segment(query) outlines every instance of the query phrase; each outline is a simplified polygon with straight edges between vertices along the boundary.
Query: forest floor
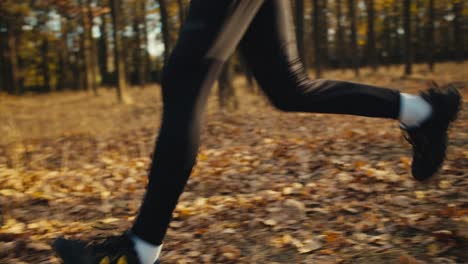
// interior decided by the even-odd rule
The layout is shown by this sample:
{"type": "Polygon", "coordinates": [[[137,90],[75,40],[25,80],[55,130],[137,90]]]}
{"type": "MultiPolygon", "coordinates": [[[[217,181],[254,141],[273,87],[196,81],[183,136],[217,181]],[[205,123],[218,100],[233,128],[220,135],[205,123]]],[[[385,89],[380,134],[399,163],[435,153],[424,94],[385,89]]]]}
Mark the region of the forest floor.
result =
{"type": "MultiPolygon", "coordinates": [[[[444,263],[468,263],[468,132],[467,128],[468,62],[461,64],[438,64],[434,75],[425,71],[425,66],[418,66],[411,77],[401,79],[402,67],[382,68],[376,73],[364,70],[360,78],[353,78],[352,72],[330,71],[324,77],[356,81],[396,88],[406,92],[414,92],[426,88],[426,81],[435,80],[441,83],[456,82],[465,98],[464,109],[451,130],[448,158],[437,178],[424,184],[413,181],[410,174],[411,149],[401,135],[397,121],[336,115],[285,113],[273,109],[262,95],[247,92],[243,78],[237,78],[235,83],[240,100],[240,109],[232,113],[224,113],[218,109],[215,95],[210,100],[202,135],[202,144],[196,167],[177,208],[165,242],[162,258],[163,263],[444,263]]],[[[150,158],[159,124],[161,109],[159,87],[151,86],[144,89],[134,88],[128,90],[134,104],[118,105],[113,91],[101,88],[99,96],[71,92],[17,97],[0,95],[0,263],[59,263],[50,248],[51,241],[58,236],[89,238],[121,233],[131,225],[143,195],[150,158]]]]}

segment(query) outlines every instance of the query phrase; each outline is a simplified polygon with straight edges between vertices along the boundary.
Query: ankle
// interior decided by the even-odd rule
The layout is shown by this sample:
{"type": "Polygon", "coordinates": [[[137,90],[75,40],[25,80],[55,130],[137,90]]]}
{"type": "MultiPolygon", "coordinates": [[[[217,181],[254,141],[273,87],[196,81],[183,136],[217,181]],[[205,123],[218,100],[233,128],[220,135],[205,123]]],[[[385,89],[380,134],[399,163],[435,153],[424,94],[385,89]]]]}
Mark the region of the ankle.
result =
{"type": "Polygon", "coordinates": [[[134,248],[136,252],[141,264],[152,264],[159,259],[160,253],[161,253],[162,245],[154,245],[150,243],[149,243],[135,235],[131,234],[130,233],[130,237],[133,242],[134,246],[134,248]]]}

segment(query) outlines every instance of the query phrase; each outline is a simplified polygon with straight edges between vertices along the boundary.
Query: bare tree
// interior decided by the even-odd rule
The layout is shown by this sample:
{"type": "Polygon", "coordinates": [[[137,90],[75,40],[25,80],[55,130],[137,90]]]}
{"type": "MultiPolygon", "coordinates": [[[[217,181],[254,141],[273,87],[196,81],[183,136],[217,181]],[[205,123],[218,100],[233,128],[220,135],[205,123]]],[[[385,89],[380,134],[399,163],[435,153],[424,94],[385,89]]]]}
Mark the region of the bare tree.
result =
{"type": "Polygon", "coordinates": [[[87,14],[88,18],[87,20],[88,24],[87,26],[88,34],[87,32],[88,42],[89,47],[88,50],[89,61],[90,81],[91,87],[95,95],[99,94],[98,93],[97,88],[97,71],[96,73],[97,68],[96,47],[93,36],[93,34],[94,16],[92,6],[92,0],[88,0],[87,3],[87,14]]]}
{"type": "Polygon", "coordinates": [[[367,50],[368,62],[371,66],[374,72],[377,71],[377,53],[376,48],[375,27],[374,23],[375,21],[375,11],[374,0],[366,0],[367,16],[367,50]]]}
{"type": "Polygon", "coordinates": [[[359,59],[357,43],[356,20],[355,4],[354,0],[348,0],[348,5],[350,21],[351,37],[350,41],[351,49],[352,66],[354,70],[356,76],[360,76],[359,69],[358,61],[359,59]]]}
{"type": "Polygon", "coordinates": [[[321,43],[320,38],[321,34],[320,29],[320,1],[322,0],[312,0],[313,4],[313,23],[314,41],[315,59],[314,57],[315,63],[315,72],[316,78],[320,78],[322,74],[322,69],[321,56],[322,58],[321,49],[321,43]]]}
{"type": "Polygon", "coordinates": [[[171,41],[169,25],[169,17],[167,7],[166,0],[158,0],[160,11],[160,16],[162,28],[162,32],[164,45],[164,62],[167,62],[168,59],[170,54],[171,46],[171,41]]]}
{"type": "Polygon", "coordinates": [[[435,0],[429,0],[429,15],[427,29],[427,37],[426,41],[427,45],[428,63],[429,70],[432,72],[434,71],[434,59],[435,39],[434,33],[435,13],[435,8],[434,4],[435,0]]]}
{"type": "Polygon", "coordinates": [[[219,105],[221,109],[230,112],[236,110],[238,107],[238,102],[233,85],[232,84],[233,79],[234,75],[234,62],[233,57],[226,62],[221,71],[220,75],[218,79],[218,93],[219,105]]]}
{"type": "Polygon", "coordinates": [[[110,80],[109,71],[110,73],[108,62],[109,54],[110,56],[108,41],[109,38],[108,33],[108,17],[106,14],[102,14],[101,17],[100,32],[100,36],[98,42],[98,54],[99,68],[101,79],[101,84],[108,85],[110,84],[110,80]]]}
{"type": "Polygon", "coordinates": [[[403,14],[404,22],[405,45],[405,72],[404,70],[405,75],[409,75],[412,74],[413,52],[412,42],[411,21],[411,0],[404,0],[403,14]]]}
{"type": "Polygon", "coordinates": [[[178,5],[179,17],[180,25],[182,26],[184,24],[185,18],[185,8],[184,1],[182,0],[178,0],[178,5]]]}
{"type": "Polygon", "coordinates": [[[455,54],[455,61],[460,62],[462,62],[464,58],[464,38],[465,32],[463,32],[463,1],[459,0],[454,0],[453,6],[453,10],[452,11],[454,15],[453,24],[453,30],[454,38],[455,46],[454,44],[455,54]]]}
{"type": "Polygon", "coordinates": [[[10,93],[19,94],[22,90],[20,76],[20,71],[18,55],[17,48],[19,44],[18,33],[19,29],[17,24],[11,21],[6,21],[7,29],[7,55],[8,59],[7,61],[8,65],[8,69],[7,76],[9,77],[7,83],[10,88],[9,89],[10,93]]]}
{"type": "Polygon", "coordinates": [[[121,28],[120,5],[120,0],[110,0],[110,4],[112,21],[113,27],[114,51],[114,70],[116,71],[117,81],[117,97],[120,102],[125,102],[126,98],[124,93],[126,88],[126,80],[124,60],[122,52],[121,28]]]}
{"type": "Polygon", "coordinates": [[[338,67],[342,69],[345,65],[345,60],[346,54],[345,50],[344,37],[344,32],[342,22],[342,1],[340,0],[336,0],[336,13],[337,33],[336,48],[336,52],[338,59],[338,67]]]}
{"type": "Polygon", "coordinates": [[[304,65],[304,68],[307,69],[307,60],[305,48],[305,44],[304,23],[305,10],[304,5],[304,0],[296,0],[295,3],[296,34],[298,50],[300,57],[304,65]]]}

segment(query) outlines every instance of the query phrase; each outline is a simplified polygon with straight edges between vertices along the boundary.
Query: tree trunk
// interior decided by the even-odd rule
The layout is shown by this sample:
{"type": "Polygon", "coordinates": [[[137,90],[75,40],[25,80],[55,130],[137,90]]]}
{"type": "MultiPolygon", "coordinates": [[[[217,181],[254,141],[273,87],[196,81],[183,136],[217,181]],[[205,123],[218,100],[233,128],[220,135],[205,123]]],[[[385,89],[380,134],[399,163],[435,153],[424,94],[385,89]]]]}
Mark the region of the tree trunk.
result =
{"type": "Polygon", "coordinates": [[[399,7],[401,5],[395,4],[393,6],[391,22],[391,29],[392,35],[395,37],[390,36],[392,41],[392,51],[391,53],[392,63],[398,63],[398,64],[402,63],[402,49],[404,49],[404,47],[402,47],[402,42],[399,31],[400,26],[401,14],[399,7]]]}
{"type": "Polygon", "coordinates": [[[404,24],[405,44],[405,75],[409,75],[412,74],[413,53],[412,42],[411,21],[411,0],[404,0],[404,9],[403,7],[404,12],[403,16],[404,20],[404,24]]]}
{"type": "Polygon", "coordinates": [[[8,56],[9,72],[8,70],[9,78],[9,89],[10,93],[16,94],[20,94],[22,89],[20,79],[20,72],[18,60],[17,48],[19,43],[17,41],[16,31],[13,25],[9,24],[7,28],[7,38],[8,56]]]}
{"type": "Polygon", "coordinates": [[[148,50],[148,31],[146,17],[147,8],[146,7],[146,0],[142,0],[141,3],[141,9],[143,14],[142,23],[143,47],[144,45],[144,61],[141,66],[144,66],[143,75],[144,73],[144,81],[146,82],[150,80],[151,66],[151,61],[148,50]]]}
{"type": "Polygon", "coordinates": [[[61,17],[60,23],[61,33],[61,37],[59,41],[59,54],[58,73],[57,90],[63,90],[69,85],[69,81],[68,76],[70,63],[69,58],[69,51],[67,42],[68,32],[70,28],[67,20],[65,17],[61,17]]]}
{"type": "Polygon", "coordinates": [[[329,53],[328,36],[328,0],[323,0],[319,1],[319,9],[320,13],[319,18],[320,19],[319,24],[320,36],[321,44],[320,42],[321,48],[321,54],[322,58],[321,60],[322,66],[329,67],[330,59],[329,53]]]}
{"type": "Polygon", "coordinates": [[[46,35],[43,38],[41,47],[42,65],[41,64],[43,79],[43,87],[45,91],[50,92],[51,90],[51,85],[50,80],[51,80],[50,76],[49,63],[49,42],[48,38],[47,33],[43,33],[46,35]]]}
{"type": "Polygon", "coordinates": [[[169,20],[166,2],[166,0],[158,0],[159,5],[160,9],[160,15],[161,19],[162,31],[164,46],[164,62],[166,63],[169,57],[171,49],[170,33],[169,24],[169,20]]]}
{"type": "Polygon", "coordinates": [[[390,9],[386,6],[384,10],[385,17],[383,21],[383,42],[384,40],[383,46],[384,52],[383,61],[385,64],[387,68],[389,68],[391,64],[392,45],[391,34],[392,30],[391,25],[391,18],[390,9]]]}
{"type": "Polygon", "coordinates": [[[82,53],[83,68],[84,72],[85,85],[85,89],[88,91],[93,88],[91,63],[90,59],[91,55],[90,46],[90,36],[89,38],[90,29],[89,31],[90,24],[86,10],[86,8],[82,0],[78,0],[79,6],[80,4],[81,10],[80,17],[83,30],[81,38],[80,48],[82,53]]]}
{"type": "Polygon", "coordinates": [[[435,13],[435,0],[430,0],[429,3],[429,15],[427,29],[427,37],[426,41],[427,45],[428,63],[429,70],[432,72],[434,71],[434,56],[435,42],[434,44],[435,38],[434,33],[435,13]]]}
{"type": "Polygon", "coordinates": [[[134,19],[135,43],[134,66],[136,73],[137,84],[142,88],[146,87],[145,86],[145,80],[146,64],[145,57],[144,53],[146,49],[146,43],[142,41],[144,34],[142,24],[145,23],[144,8],[141,0],[135,0],[135,17],[134,19]]]}
{"type": "Polygon", "coordinates": [[[413,46],[413,62],[419,63],[422,53],[420,52],[424,50],[421,46],[424,42],[420,40],[424,40],[424,25],[422,25],[421,18],[419,14],[421,9],[422,11],[423,9],[423,0],[415,0],[415,4],[417,12],[414,16],[414,23],[413,21],[414,29],[414,39],[417,41],[414,41],[413,46]]]}
{"type": "Polygon", "coordinates": [[[255,78],[252,71],[247,62],[244,56],[240,53],[236,54],[238,55],[239,65],[243,72],[247,83],[247,85],[250,91],[255,93],[257,92],[256,89],[255,78]]]}
{"type": "Polygon", "coordinates": [[[313,2],[313,26],[314,38],[315,64],[315,72],[316,78],[321,78],[322,73],[321,64],[321,56],[320,27],[320,1],[318,0],[312,0],[313,2]]]}
{"type": "Polygon", "coordinates": [[[99,94],[98,93],[97,88],[97,71],[96,73],[97,68],[96,47],[92,32],[94,23],[94,16],[92,10],[92,0],[88,0],[87,2],[88,18],[88,23],[87,27],[88,33],[88,40],[89,46],[88,50],[89,60],[90,80],[91,87],[95,95],[99,94]]]}
{"type": "Polygon", "coordinates": [[[109,52],[108,39],[108,29],[107,27],[108,23],[107,16],[102,14],[101,18],[100,33],[100,37],[98,43],[99,48],[98,49],[99,68],[101,79],[101,84],[106,85],[111,85],[109,73],[110,71],[108,65],[109,52]]]}
{"type": "Polygon", "coordinates": [[[219,105],[221,109],[230,112],[234,111],[238,109],[238,101],[232,84],[232,80],[234,76],[234,68],[232,58],[226,62],[221,71],[218,81],[218,93],[219,105]]]}
{"type": "Polygon", "coordinates": [[[305,69],[307,69],[307,59],[305,49],[304,25],[304,19],[305,13],[304,4],[304,0],[296,0],[295,3],[295,10],[296,28],[295,26],[296,32],[297,43],[299,54],[305,69]]]}
{"type": "Polygon", "coordinates": [[[114,70],[116,71],[117,83],[117,89],[116,89],[118,101],[121,102],[125,102],[126,98],[124,93],[126,88],[126,79],[125,70],[124,59],[122,55],[122,47],[120,19],[121,19],[120,14],[120,0],[110,0],[110,4],[112,21],[113,26],[114,50],[114,70]]]}
{"type": "Polygon", "coordinates": [[[359,57],[357,43],[356,23],[355,4],[354,0],[348,0],[348,5],[350,21],[351,37],[350,44],[351,46],[352,66],[354,70],[356,76],[360,76],[358,61],[359,61],[359,57]]]}
{"type": "Polygon", "coordinates": [[[178,0],[178,6],[179,18],[180,26],[182,27],[183,23],[184,25],[185,17],[185,10],[184,1],[182,0],[178,0]]]}
{"type": "Polygon", "coordinates": [[[341,68],[345,67],[345,57],[346,57],[344,41],[344,34],[342,22],[342,9],[341,0],[337,0],[336,3],[336,10],[337,30],[336,51],[338,63],[338,67],[341,68]]]}
{"type": "Polygon", "coordinates": [[[453,23],[453,31],[455,44],[454,46],[455,52],[454,57],[455,55],[455,61],[459,62],[460,63],[463,61],[464,57],[464,35],[462,21],[463,23],[463,2],[460,0],[454,0],[453,7],[453,12],[454,16],[453,23]]]}
{"type": "MultiPolygon", "coordinates": [[[[5,41],[6,37],[4,32],[0,32],[0,72],[6,74],[0,74],[0,92],[5,91],[6,93],[7,89],[7,83],[6,76],[7,70],[6,65],[7,51],[5,41]]],[[[0,27],[4,27],[4,24],[1,17],[0,19],[0,27]]]]}
{"type": "Polygon", "coordinates": [[[369,64],[372,68],[374,72],[377,71],[377,55],[376,48],[375,27],[374,23],[375,21],[375,11],[374,0],[366,0],[367,13],[367,50],[368,62],[369,64]]]}

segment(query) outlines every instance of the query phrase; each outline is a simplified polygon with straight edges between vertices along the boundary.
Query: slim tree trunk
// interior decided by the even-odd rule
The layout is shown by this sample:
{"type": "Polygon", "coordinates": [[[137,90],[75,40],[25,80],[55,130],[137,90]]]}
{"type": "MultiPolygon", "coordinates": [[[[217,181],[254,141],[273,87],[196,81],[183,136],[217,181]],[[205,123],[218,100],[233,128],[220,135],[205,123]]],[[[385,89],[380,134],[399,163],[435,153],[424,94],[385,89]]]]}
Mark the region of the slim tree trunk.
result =
{"type": "Polygon", "coordinates": [[[143,41],[142,41],[144,49],[143,50],[144,60],[143,64],[144,68],[143,72],[144,76],[143,81],[144,79],[145,83],[151,79],[150,77],[151,69],[150,70],[151,61],[148,50],[148,30],[146,16],[147,9],[146,6],[146,0],[142,0],[141,2],[142,18],[142,29],[143,41]]]}
{"type": "Polygon", "coordinates": [[[109,53],[108,38],[108,29],[107,27],[108,23],[107,16],[103,14],[101,17],[100,33],[100,37],[98,43],[98,50],[99,68],[101,79],[101,84],[108,85],[112,84],[110,82],[108,62],[109,53]]]}
{"type": "Polygon", "coordinates": [[[404,19],[404,24],[405,44],[405,75],[409,75],[412,74],[413,53],[412,42],[411,21],[411,0],[404,0],[404,9],[403,7],[404,13],[403,15],[404,19]]]}
{"type": "Polygon", "coordinates": [[[462,62],[464,58],[464,35],[462,23],[463,21],[463,1],[459,0],[454,0],[453,7],[453,12],[454,16],[453,23],[453,31],[455,44],[454,46],[455,52],[454,57],[455,55],[455,61],[460,62],[462,62]]]}
{"type": "Polygon", "coordinates": [[[86,10],[86,6],[83,4],[83,0],[77,0],[81,8],[80,19],[81,17],[81,23],[83,30],[81,38],[80,48],[82,53],[83,67],[84,70],[85,88],[88,91],[93,88],[93,84],[92,79],[93,79],[90,59],[91,55],[90,46],[90,36],[89,38],[90,29],[89,31],[90,24],[86,10]]]}
{"type": "Polygon", "coordinates": [[[59,58],[58,73],[57,90],[64,90],[69,84],[68,80],[69,66],[70,62],[69,61],[69,53],[67,41],[69,26],[67,19],[65,17],[61,17],[61,21],[60,25],[61,29],[61,37],[59,41],[59,58]]]}
{"type": "Polygon", "coordinates": [[[320,18],[319,25],[321,45],[321,54],[322,58],[321,60],[322,66],[329,67],[330,58],[329,54],[328,27],[328,0],[321,0],[319,2],[320,18]]]}
{"type": "Polygon", "coordinates": [[[170,35],[168,11],[167,10],[166,0],[158,0],[159,5],[160,9],[160,15],[161,19],[162,31],[164,46],[164,62],[167,62],[168,59],[170,54],[171,46],[170,35]]]}
{"type": "Polygon", "coordinates": [[[341,68],[345,67],[345,58],[346,54],[345,51],[344,38],[344,34],[342,22],[342,7],[341,0],[337,0],[336,3],[336,10],[337,30],[336,51],[336,52],[338,59],[338,67],[341,68]]]}
{"type": "Polygon", "coordinates": [[[43,38],[41,47],[42,65],[41,64],[43,79],[43,88],[48,92],[52,91],[51,90],[51,85],[50,80],[51,80],[50,76],[49,61],[49,40],[46,32],[43,38]]]}
{"type": "Polygon", "coordinates": [[[120,14],[120,0],[110,0],[110,4],[112,20],[113,27],[114,49],[114,68],[116,72],[117,82],[117,89],[116,89],[118,101],[121,102],[125,102],[126,99],[124,94],[126,87],[126,80],[124,60],[122,53],[122,49],[120,19],[121,19],[120,14]]]}
{"type": "MultiPolygon", "coordinates": [[[[0,92],[5,91],[6,93],[7,84],[6,79],[6,75],[7,71],[6,64],[7,52],[5,40],[6,40],[5,32],[0,32],[0,72],[4,73],[6,74],[0,74],[0,92]]],[[[4,23],[2,18],[0,18],[0,27],[4,27],[4,23]]]]}
{"type": "Polygon", "coordinates": [[[427,35],[426,39],[427,47],[426,53],[427,51],[427,57],[428,67],[431,72],[435,71],[434,70],[434,56],[435,42],[434,44],[435,38],[434,33],[435,11],[435,0],[429,0],[429,16],[427,24],[427,35]]]}
{"type": "Polygon", "coordinates": [[[392,33],[391,24],[391,18],[390,9],[386,6],[384,9],[385,16],[383,22],[383,35],[384,41],[383,45],[384,53],[383,61],[388,69],[389,65],[390,67],[391,61],[392,48],[391,31],[392,33]]]}
{"type": "Polygon", "coordinates": [[[87,3],[87,9],[88,13],[87,14],[88,18],[87,21],[88,23],[87,28],[88,32],[87,37],[88,35],[88,41],[89,45],[88,49],[90,77],[90,81],[91,87],[95,95],[99,94],[98,93],[97,88],[97,71],[96,73],[97,68],[96,47],[92,32],[94,23],[94,16],[92,8],[92,0],[88,0],[87,3]]]}
{"type": "Polygon", "coordinates": [[[348,5],[350,21],[351,33],[351,38],[350,43],[351,47],[352,65],[353,68],[356,76],[359,76],[359,68],[358,64],[359,58],[357,43],[356,23],[355,4],[354,0],[348,0],[348,5]]]}
{"type": "Polygon", "coordinates": [[[252,71],[243,55],[240,53],[239,52],[238,57],[239,62],[241,69],[242,69],[245,76],[248,87],[252,92],[256,92],[255,78],[252,71]]]}
{"type": "Polygon", "coordinates": [[[374,23],[375,21],[375,11],[374,0],[366,0],[367,13],[367,50],[368,62],[371,66],[374,72],[377,71],[377,55],[376,48],[375,27],[374,23]]]}
{"type": "Polygon", "coordinates": [[[238,109],[238,103],[237,98],[235,94],[234,88],[232,84],[232,80],[234,76],[234,66],[231,58],[226,62],[221,71],[218,81],[218,94],[219,104],[220,108],[229,112],[234,111],[238,109]]]}
{"type": "Polygon", "coordinates": [[[392,48],[391,46],[392,51],[391,53],[392,63],[398,63],[398,64],[402,63],[402,49],[405,49],[402,46],[401,42],[402,42],[399,31],[400,26],[401,14],[400,10],[399,9],[400,5],[398,4],[394,4],[393,7],[392,11],[391,26],[391,32],[392,48]]]}
{"type": "Polygon", "coordinates": [[[145,78],[146,66],[145,55],[144,53],[146,48],[146,44],[143,39],[144,34],[142,24],[145,23],[144,8],[141,0],[135,0],[135,17],[134,19],[135,43],[134,66],[136,73],[137,84],[143,89],[145,85],[145,78]]]}
{"type": "Polygon", "coordinates": [[[305,13],[304,4],[304,0],[296,0],[295,2],[295,6],[296,32],[297,44],[300,57],[304,65],[304,68],[307,69],[307,61],[305,49],[304,25],[304,19],[305,13]]]}
{"type": "Polygon", "coordinates": [[[425,42],[423,41],[418,41],[420,40],[424,40],[424,25],[421,24],[420,10],[423,10],[423,0],[415,0],[415,4],[417,12],[414,16],[414,20],[413,24],[415,29],[414,30],[414,37],[416,41],[414,41],[413,46],[413,61],[417,63],[420,61],[421,55],[423,50],[420,46],[425,42]]]}
{"type": "Polygon", "coordinates": [[[313,2],[313,26],[314,38],[315,64],[315,72],[316,78],[321,78],[322,73],[321,64],[321,56],[320,25],[320,1],[318,0],[312,0],[313,2]]]}
{"type": "Polygon", "coordinates": [[[184,1],[182,0],[178,0],[178,5],[179,19],[180,25],[181,27],[184,23],[185,19],[185,10],[184,1]]]}
{"type": "Polygon", "coordinates": [[[7,39],[8,55],[9,73],[8,71],[9,77],[9,87],[10,87],[9,91],[14,94],[19,94],[22,89],[20,79],[20,70],[18,61],[18,57],[17,50],[18,44],[15,27],[9,23],[7,30],[7,39]]]}

